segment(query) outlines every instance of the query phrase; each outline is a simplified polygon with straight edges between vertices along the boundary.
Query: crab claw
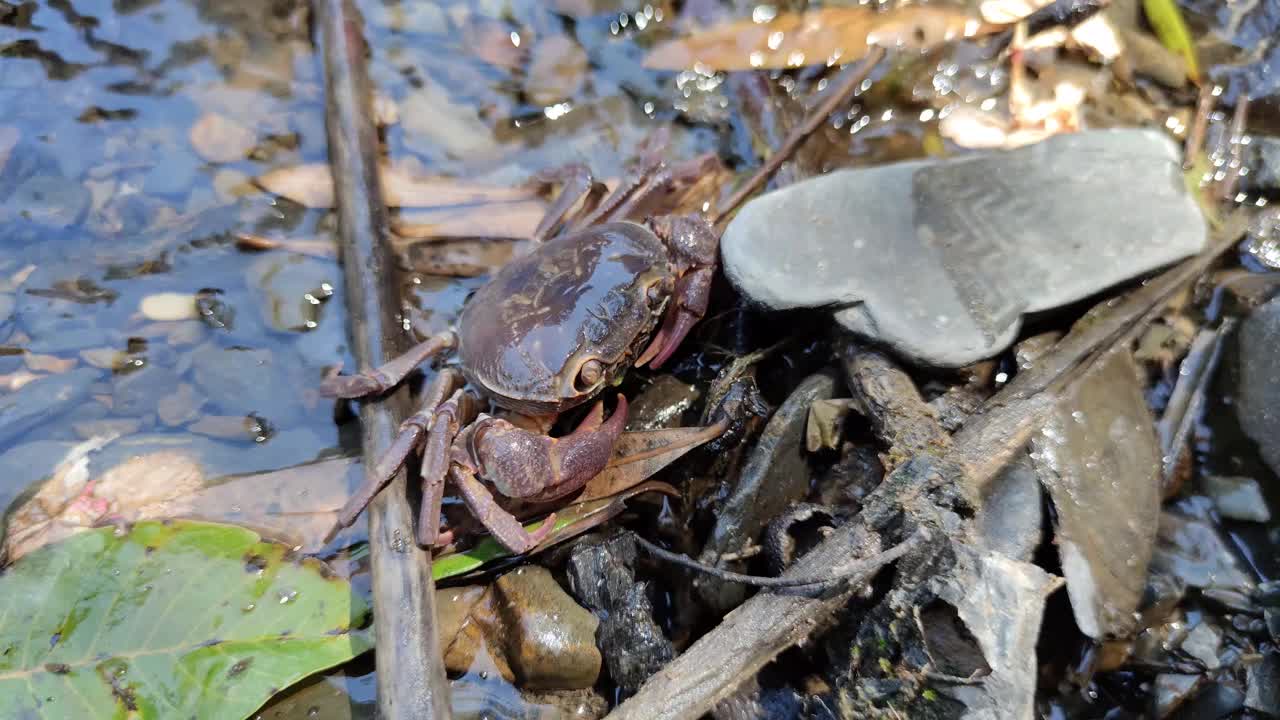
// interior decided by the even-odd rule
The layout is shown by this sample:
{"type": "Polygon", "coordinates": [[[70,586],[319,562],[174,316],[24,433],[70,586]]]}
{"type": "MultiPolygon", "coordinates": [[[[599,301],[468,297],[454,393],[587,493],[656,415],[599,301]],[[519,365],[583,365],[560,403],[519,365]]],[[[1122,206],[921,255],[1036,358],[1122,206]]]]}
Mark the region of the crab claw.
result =
{"type": "Polygon", "coordinates": [[[480,422],[472,438],[470,450],[483,478],[491,482],[501,495],[533,501],[552,500],[577,491],[605,468],[612,456],[614,446],[624,427],[627,413],[627,401],[619,394],[616,409],[607,421],[603,421],[603,400],[597,403],[573,432],[557,439],[517,427],[504,420],[490,418],[480,422]]]}

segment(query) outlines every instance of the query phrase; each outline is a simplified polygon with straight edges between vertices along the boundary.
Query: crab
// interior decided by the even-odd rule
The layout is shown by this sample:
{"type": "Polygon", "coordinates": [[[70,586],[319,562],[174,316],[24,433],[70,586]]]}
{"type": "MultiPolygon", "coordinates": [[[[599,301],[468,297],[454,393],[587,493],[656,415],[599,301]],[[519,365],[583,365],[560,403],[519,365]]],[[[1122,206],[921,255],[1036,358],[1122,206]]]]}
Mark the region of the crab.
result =
{"type": "MultiPolygon", "coordinates": [[[[434,336],[378,368],[350,376],[329,372],[320,385],[322,395],[341,398],[374,397],[396,386],[418,366],[449,351],[457,356],[458,366],[439,369],[425,389],[419,409],[402,424],[395,440],[339,515],[338,527],[348,527],[415,450],[421,450],[422,499],[416,536],[421,547],[434,547],[451,542],[452,533],[440,531],[439,520],[446,480],[452,482],[473,515],[509,550],[519,555],[536,547],[555,528],[554,512],[532,532],[496,501],[490,487],[502,496],[533,502],[550,502],[574,494],[608,465],[625,424],[628,401],[618,393],[614,411],[605,419],[603,394],[634,367],[661,368],[705,313],[718,260],[718,222],[781,164],[778,156],[765,163],[715,217],[702,214],[660,215],[637,222],[629,219],[643,203],[685,176],[696,176],[700,163],[674,169],[650,153],[643,153],[639,171],[610,194],[583,164],[554,169],[535,179],[541,184],[563,188],[534,233],[534,249],[501,268],[466,303],[454,329],[434,336]],[[559,438],[546,434],[557,415],[595,400],[575,430],[559,438]],[[480,412],[479,399],[467,385],[513,415],[510,419],[480,412]]],[[[793,130],[779,155],[790,151],[856,88],[856,73],[829,96],[808,120],[793,130]]]]}

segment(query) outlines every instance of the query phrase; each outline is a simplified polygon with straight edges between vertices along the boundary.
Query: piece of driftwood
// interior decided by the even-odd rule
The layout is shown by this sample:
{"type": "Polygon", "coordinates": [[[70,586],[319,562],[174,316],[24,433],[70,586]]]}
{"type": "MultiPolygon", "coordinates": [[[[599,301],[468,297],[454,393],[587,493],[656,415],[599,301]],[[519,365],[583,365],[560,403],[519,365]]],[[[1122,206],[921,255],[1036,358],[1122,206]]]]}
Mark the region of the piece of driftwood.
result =
{"type": "MultiPolygon", "coordinates": [[[[407,349],[407,340],[395,317],[399,304],[394,264],[387,247],[388,221],[376,168],[378,153],[362,23],[350,0],[317,0],[312,5],[324,62],[327,95],[326,112],[330,160],[339,217],[339,237],[346,284],[352,351],[362,370],[382,363],[407,349]]],[[[413,517],[406,494],[406,478],[402,470],[387,489],[374,500],[368,511],[376,642],[377,685],[379,716],[387,720],[424,720],[450,717],[447,679],[439,649],[430,554],[414,543],[413,517]]],[[[360,403],[364,458],[379,457],[388,447],[408,409],[408,391],[402,388],[384,399],[360,403]]]]}
{"type": "MultiPolygon", "coordinates": [[[[782,577],[811,577],[856,558],[878,554],[888,542],[900,541],[905,533],[924,528],[931,533],[964,533],[964,525],[952,525],[955,507],[965,505],[970,513],[980,507],[982,491],[1042,425],[1063,391],[1117,345],[1131,341],[1173,294],[1197,278],[1238,239],[1246,226],[1239,213],[1227,219],[1215,232],[1209,248],[1113,303],[1105,301],[1050,351],[982,406],[948,442],[939,440],[933,423],[917,392],[901,392],[910,380],[882,356],[857,350],[845,356],[852,390],[878,436],[890,446],[890,457],[909,455],[865,501],[862,512],[795,563],[782,577]]],[[[612,719],[696,718],[711,710],[786,648],[823,631],[859,588],[850,584],[827,596],[818,598],[763,590],[727,615],[718,627],[704,635],[608,716],[612,719]]],[[[919,581],[917,572],[899,572],[898,583],[919,581]]],[[[899,562],[911,565],[915,559],[908,557],[899,562]]]]}

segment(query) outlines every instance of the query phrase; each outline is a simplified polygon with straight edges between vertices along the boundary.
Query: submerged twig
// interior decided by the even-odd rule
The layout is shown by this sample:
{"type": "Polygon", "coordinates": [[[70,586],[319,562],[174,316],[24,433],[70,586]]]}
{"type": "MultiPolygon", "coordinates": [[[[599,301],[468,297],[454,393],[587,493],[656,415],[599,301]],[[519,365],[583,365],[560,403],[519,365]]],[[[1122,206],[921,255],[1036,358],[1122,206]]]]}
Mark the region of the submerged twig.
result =
{"type": "Polygon", "coordinates": [[[765,182],[781,165],[793,155],[796,147],[826,121],[829,115],[856,93],[875,67],[885,57],[886,52],[882,47],[873,46],[858,65],[848,67],[843,70],[835,85],[814,111],[808,113],[804,121],[790,133],[779,149],[757,170],[749,181],[740,187],[707,218],[718,227],[722,227],[728,216],[765,182]]]}
{"type": "Polygon", "coordinates": [[[1160,439],[1163,461],[1163,478],[1165,487],[1169,486],[1176,469],[1185,453],[1185,446],[1203,407],[1208,384],[1215,375],[1225,338],[1229,335],[1236,322],[1234,318],[1226,318],[1218,328],[1204,329],[1196,336],[1179,369],[1178,378],[1163,415],[1157,424],[1157,433],[1160,439]]]}
{"type": "MultiPolygon", "coordinates": [[[[400,304],[395,292],[399,284],[387,280],[395,271],[386,243],[388,222],[377,171],[378,147],[371,106],[372,96],[366,65],[366,48],[358,14],[350,0],[315,0],[313,7],[325,69],[329,155],[339,216],[339,231],[347,294],[352,352],[363,368],[379,365],[406,349],[405,335],[394,320],[400,304]]],[[[389,492],[380,493],[368,512],[375,625],[379,716],[388,720],[450,718],[447,684],[437,631],[430,554],[413,543],[413,518],[406,494],[404,471],[396,474],[389,492]]],[[[360,404],[364,458],[378,458],[387,450],[408,408],[408,390],[403,388],[381,401],[360,404]]]]}

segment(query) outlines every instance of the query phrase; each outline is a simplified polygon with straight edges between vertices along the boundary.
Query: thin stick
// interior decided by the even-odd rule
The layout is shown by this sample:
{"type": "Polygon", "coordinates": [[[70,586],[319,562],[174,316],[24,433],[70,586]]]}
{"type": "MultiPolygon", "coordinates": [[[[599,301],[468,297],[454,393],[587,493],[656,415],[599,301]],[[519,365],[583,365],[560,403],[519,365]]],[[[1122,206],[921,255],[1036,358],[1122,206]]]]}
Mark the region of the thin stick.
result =
{"type": "Polygon", "coordinates": [[[1209,82],[1201,87],[1197,103],[1197,107],[1184,148],[1184,162],[1183,169],[1188,170],[1194,165],[1197,157],[1203,148],[1209,118],[1213,111],[1219,89],[1209,82]]]}
{"type": "Polygon", "coordinates": [[[873,46],[859,65],[849,67],[843,70],[836,84],[816,109],[808,113],[801,125],[791,132],[778,150],[719,208],[709,216],[708,220],[720,229],[727,217],[753,193],[761,187],[767,180],[794,152],[805,139],[826,122],[828,116],[851,98],[886,54],[882,47],[873,46]]]}
{"type": "Polygon", "coordinates": [[[832,569],[830,573],[805,577],[771,577],[742,574],[707,565],[681,554],[668,551],[635,534],[634,538],[638,545],[654,556],[677,565],[711,575],[719,579],[763,588],[778,589],[811,586],[826,586],[850,580],[864,580],[880,568],[896,560],[929,538],[929,533],[921,527],[915,534],[890,549],[866,558],[859,558],[832,569]]]}
{"type": "MultiPolygon", "coordinates": [[[[353,354],[363,369],[378,365],[408,349],[407,337],[393,318],[399,307],[394,263],[387,245],[387,217],[376,168],[378,152],[362,28],[351,0],[314,0],[313,10],[326,76],[327,124],[331,167],[337,205],[353,354]]],[[[437,631],[430,553],[419,549],[413,541],[413,516],[407,499],[405,473],[399,471],[388,490],[379,494],[368,511],[376,642],[377,688],[379,716],[387,720],[434,720],[450,718],[447,684],[437,631]]],[[[408,390],[403,388],[379,401],[360,404],[364,458],[383,456],[408,410],[408,390]]]]}

